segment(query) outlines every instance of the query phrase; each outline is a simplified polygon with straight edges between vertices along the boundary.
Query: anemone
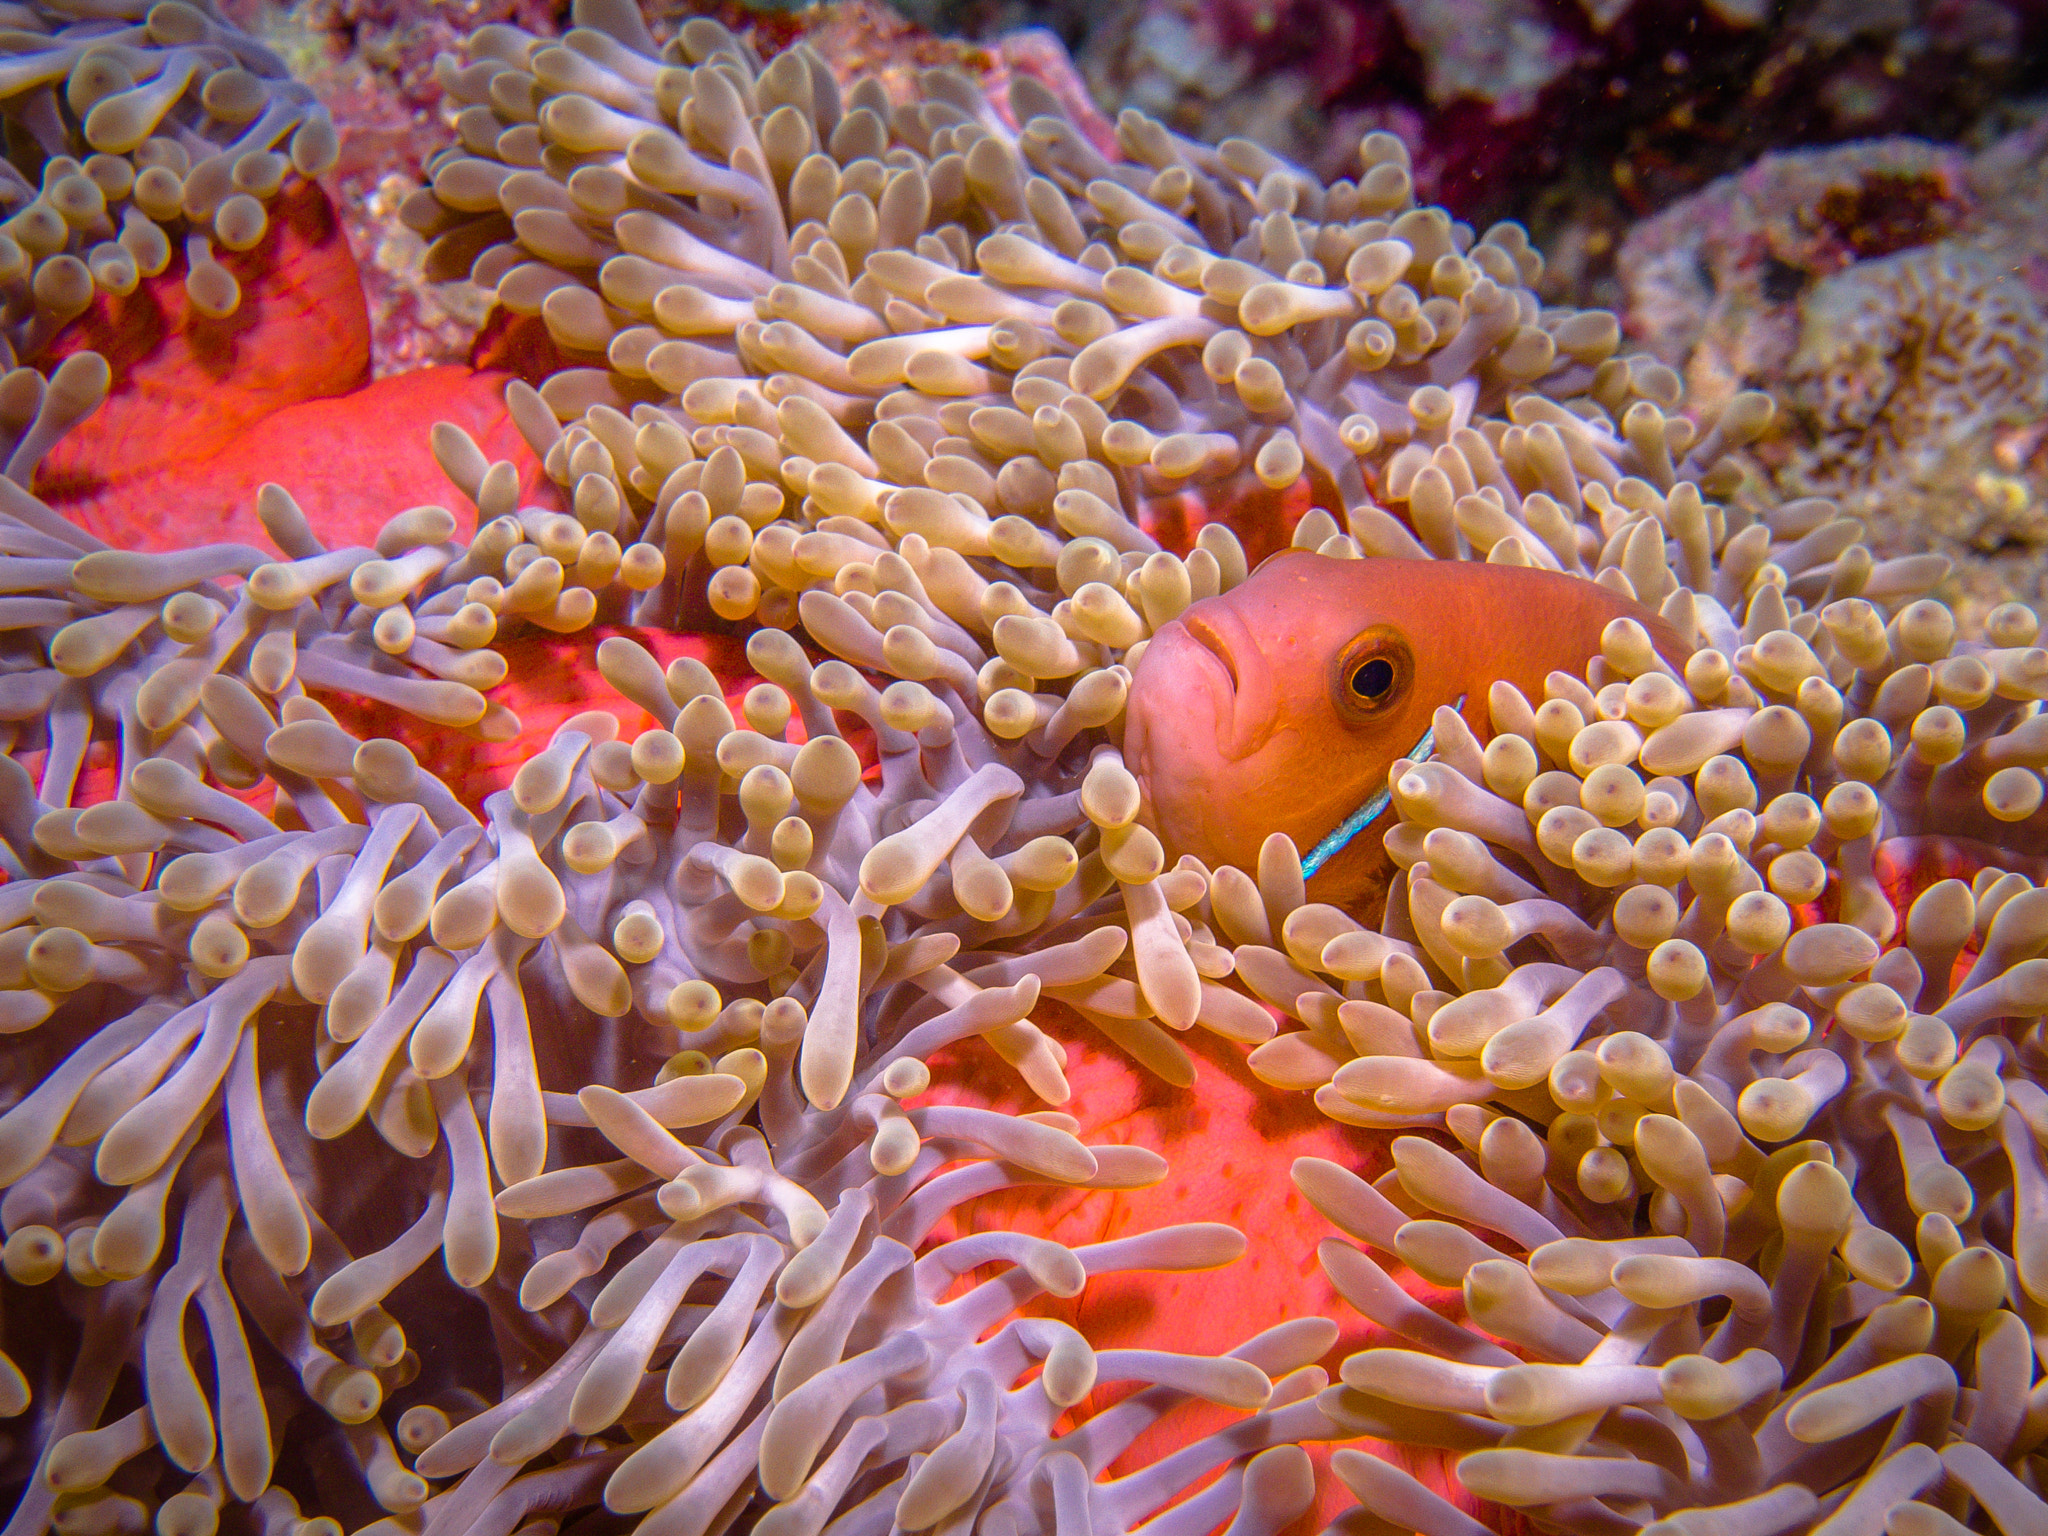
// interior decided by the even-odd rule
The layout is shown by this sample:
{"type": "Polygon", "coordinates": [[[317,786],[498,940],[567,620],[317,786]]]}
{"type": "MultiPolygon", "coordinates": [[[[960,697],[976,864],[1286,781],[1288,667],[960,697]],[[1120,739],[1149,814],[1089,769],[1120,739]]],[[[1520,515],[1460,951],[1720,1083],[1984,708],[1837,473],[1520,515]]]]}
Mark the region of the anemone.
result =
{"type": "MultiPolygon", "coordinates": [[[[1744,394],[1702,427],[1669,369],[1620,352],[1612,316],[1542,308],[1527,238],[1416,207],[1399,143],[1369,135],[1356,178],[1327,187],[1243,141],[1203,147],[1126,113],[1111,161],[1025,79],[1000,110],[945,70],[905,104],[797,47],[768,62],[703,18],[661,43],[620,0],[582,0],[560,42],[488,26],[440,70],[460,135],[408,212],[441,276],[468,275],[544,326],[571,365],[507,401],[570,511],[518,505],[517,473],[444,424],[432,444],[476,526],[438,506],[402,510],[367,548],[328,549],[280,488],[259,505],[276,548],[103,549],[16,486],[4,491],[0,960],[7,1370],[27,1489],[5,1532],[209,1534],[232,1505],[265,1532],[510,1533],[603,1512],[655,1535],[920,1531],[1278,1532],[1316,1498],[1305,1442],[1364,1437],[1451,1452],[1464,1491],[1566,1532],[2038,1531],[2033,1329],[2043,1300],[2038,864],[2045,653],[2016,605],[1960,641],[1928,556],[1877,560],[1829,501],[1770,504],[1726,456],[1767,424],[1770,401],[1744,394]],[[1251,872],[1169,860],[1117,745],[1134,664],[1151,633],[1247,575],[1244,545],[1216,523],[1183,555],[1161,546],[1155,504],[1189,486],[1221,496],[1248,473],[1325,493],[1291,537],[1326,556],[1479,559],[1571,571],[1658,609],[1693,651],[1675,670],[1629,620],[1539,701],[1496,687],[1488,743],[1442,710],[1432,759],[1392,773],[1394,885],[1379,923],[1308,900],[1298,849],[1275,839],[1251,872]],[[1100,1275],[1224,1265],[1244,1238],[1204,1222],[1078,1247],[954,1222],[981,1197],[1040,1184],[1093,1200],[1164,1176],[1153,1154],[1078,1137],[1060,1043],[1033,1016],[1053,1000],[1168,1083],[1191,1082],[1187,1029],[1252,1047],[1252,1071],[1344,1123],[1399,1132],[1384,1179],[1305,1159],[1294,1180],[1344,1235],[1320,1250],[1330,1280],[1393,1341],[1324,1374],[1334,1321],[1296,1318],[1217,1358],[1106,1348],[1031,1309],[1100,1275]],[[619,704],[574,715],[480,805],[463,798],[459,743],[426,753],[343,726],[342,701],[368,698],[445,732],[509,738],[501,640],[613,622],[685,626],[711,616],[748,627],[748,689],[612,633],[594,659],[619,704]],[[993,1053],[1045,1107],[1009,1114],[934,1094],[929,1061],[958,1046],[993,1053]],[[1151,1422],[1197,1399],[1246,1415],[1148,1467],[1118,1460],[1151,1422]],[[1894,913],[1889,872],[1968,862],[1894,913]],[[1078,1420],[1097,1382],[1136,1390],[1078,1420]],[[1465,1324],[1415,1298],[1460,1289],[1465,1324]]],[[[1345,1449],[1332,1467],[1367,1507],[1342,1521],[1470,1536],[1473,1516],[1387,1461],[1345,1449]]]]}
{"type": "Polygon", "coordinates": [[[333,168],[338,140],[326,110],[274,54],[229,22],[208,0],[121,1],[84,7],[16,6],[0,53],[0,102],[22,148],[0,170],[0,356],[8,371],[0,386],[7,476],[25,486],[56,439],[101,403],[111,380],[103,360],[86,352],[59,366],[47,379],[33,365],[63,330],[98,301],[123,299],[182,260],[186,299],[204,317],[225,318],[241,305],[240,282],[220,256],[252,250],[264,241],[279,194],[333,168]]]}
{"type": "MultiPolygon", "coordinates": [[[[1663,612],[1704,616],[1682,676],[1657,656],[1640,624],[1617,619],[1583,679],[1553,672],[1541,706],[1496,684],[1486,746],[1440,709],[1437,760],[1396,764],[1388,851],[1401,870],[1377,930],[1286,888],[1292,846],[1270,849],[1255,893],[1278,900],[1270,935],[1239,931],[1234,965],[1253,991],[1303,1022],[1252,1053],[1253,1071],[1351,1125],[1446,1130],[1452,1142],[1397,1136],[1390,1175],[1373,1185],[1326,1161],[1296,1164],[1296,1184],[1360,1248],[1332,1238],[1320,1258],[1344,1296],[1397,1340],[1349,1359],[1323,1407],[1350,1431],[1440,1448],[1472,1496],[1525,1508],[1545,1529],[1597,1532],[1626,1517],[1666,1535],[1740,1531],[2033,1530],[2046,1514],[2037,1482],[2032,1318],[2039,1314],[2040,1089],[2040,757],[2034,720],[2047,676],[2030,609],[1994,609],[1983,642],[1962,642],[1940,603],[1839,596],[1807,611],[1766,578],[1736,608],[1681,587],[1663,612]],[[1450,1326],[1393,1284],[1388,1266],[1461,1295],[1471,1327],[1450,1326]],[[1918,885],[1901,913],[1885,886],[1918,885]]],[[[1337,1470],[1369,1503],[1388,1499],[1429,1536],[1471,1529],[1466,1516],[1404,1474],[1348,1456],[1337,1470]]]]}

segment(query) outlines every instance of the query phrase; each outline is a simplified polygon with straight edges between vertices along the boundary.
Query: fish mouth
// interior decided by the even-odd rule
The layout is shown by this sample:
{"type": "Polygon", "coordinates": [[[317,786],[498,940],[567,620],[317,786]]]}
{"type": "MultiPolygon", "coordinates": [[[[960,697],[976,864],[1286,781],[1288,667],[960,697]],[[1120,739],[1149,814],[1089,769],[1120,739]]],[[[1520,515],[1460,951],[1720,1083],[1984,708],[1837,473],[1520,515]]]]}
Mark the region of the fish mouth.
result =
{"type": "Polygon", "coordinates": [[[1239,672],[1228,642],[1209,617],[1197,608],[1192,608],[1181,615],[1180,623],[1191,639],[1217,657],[1228,675],[1231,692],[1235,696],[1241,689],[1239,672]]]}

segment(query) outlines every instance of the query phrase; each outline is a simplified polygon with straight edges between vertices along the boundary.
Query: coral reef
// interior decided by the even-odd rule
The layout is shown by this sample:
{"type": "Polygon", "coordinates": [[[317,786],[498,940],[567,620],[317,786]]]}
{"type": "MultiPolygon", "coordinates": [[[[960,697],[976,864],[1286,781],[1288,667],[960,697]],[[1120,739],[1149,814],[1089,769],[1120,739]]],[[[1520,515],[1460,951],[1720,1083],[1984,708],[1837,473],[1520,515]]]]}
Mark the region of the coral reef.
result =
{"type": "Polygon", "coordinates": [[[2039,1055],[2044,654],[2032,612],[2010,605],[1960,641],[1937,554],[1878,560],[1833,501],[1768,497],[1735,457],[1771,424],[1753,391],[1690,412],[1676,371],[1621,347],[1613,315],[1542,306],[1527,235],[1421,207],[1398,140],[1366,135],[1354,178],[1324,182],[1248,142],[1195,143],[1132,111],[1107,152],[1028,69],[997,111],[960,71],[848,87],[802,43],[766,59],[708,17],[659,40],[628,0],[580,0],[561,40],[494,23],[435,68],[460,134],[404,209],[435,271],[492,289],[550,373],[505,400],[551,489],[450,422],[429,439],[464,515],[418,505],[344,545],[274,486],[256,504],[269,543],[113,549],[0,478],[0,1028],[0,1163],[9,1535],[514,1532],[629,1521],[652,1536],[902,1531],[1276,1533],[1331,1497],[1303,1444],[1362,1437],[1455,1456],[1451,1485],[1353,1448],[1328,1463],[1363,1504],[1339,1529],[1474,1533],[1481,1500],[1572,1532],[2039,1531],[2033,1332],[2043,1309],[2039,1055]],[[1390,772],[1392,882],[1377,924],[1324,902],[1285,836],[1244,869],[1173,859],[1118,744],[1150,639],[1288,540],[1320,559],[1477,560],[1570,573],[1657,610],[1691,653],[1677,666],[1619,618],[1585,669],[1434,712],[1433,757],[1390,772]],[[1168,1169],[1122,1135],[1094,1142],[1057,1015],[1175,1094],[1208,1051],[1242,1047],[1273,1098],[1394,1139],[1386,1176],[1293,1160],[1294,1190],[1355,1241],[1322,1244],[1322,1271],[1378,1332],[1329,1379],[1338,1321],[1297,1315],[1220,1352],[1179,1353],[1212,1319],[1159,1318],[1130,1345],[1057,1314],[1100,1282],[1228,1265],[1245,1238],[1212,1219],[1066,1241],[1168,1169]],[[480,798],[467,771],[523,728],[497,689],[555,636],[585,645],[605,686],[480,798]],[[744,633],[745,679],[671,649],[674,628],[744,633]]]}
{"type": "Polygon", "coordinates": [[[2040,598],[2048,468],[2043,456],[2048,287],[2035,254],[2043,227],[2037,165],[2047,133],[2037,125],[1972,156],[1912,140],[1883,140],[1826,151],[1773,155],[1636,228],[1619,261],[1631,331],[1685,375],[1693,397],[1709,403],[1739,388],[1766,388],[1788,406],[1753,452],[1754,467],[1783,495],[1828,494],[1869,523],[1881,551],[1934,547],[1957,558],[1966,619],[2010,596],[2040,598]]]}
{"type": "MultiPolygon", "coordinates": [[[[1800,343],[1787,367],[1786,394],[1816,440],[1812,449],[1778,471],[1787,487],[1845,493],[1853,505],[1880,499],[1852,494],[1898,480],[1939,493],[1981,469],[1998,437],[2013,429],[2037,428],[2048,415],[2048,320],[2026,288],[1980,253],[1946,242],[1855,265],[1815,284],[1801,304],[1800,343]]],[[[1979,528],[1972,541],[1996,547],[2007,535],[1979,528]]]]}
{"type": "MultiPolygon", "coordinates": [[[[1575,204],[1610,201],[1639,217],[1776,147],[1903,131],[1955,136],[1995,108],[2001,87],[2019,95],[2038,85],[2042,20],[2038,8],[2005,0],[1796,0],[1778,7],[1737,0],[1276,0],[1197,5],[1190,0],[1136,0],[1070,18],[1064,34],[1103,102],[1139,106],[1195,137],[1249,136],[1329,177],[1345,173],[1349,142],[1373,127],[1398,132],[1413,151],[1419,190],[1468,217],[1536,216],[1530,193],[1562,177],[1578,187],[1575,204]]],[[[987,6],[960,6],[946,14],[977,21],[987,6]]]]}

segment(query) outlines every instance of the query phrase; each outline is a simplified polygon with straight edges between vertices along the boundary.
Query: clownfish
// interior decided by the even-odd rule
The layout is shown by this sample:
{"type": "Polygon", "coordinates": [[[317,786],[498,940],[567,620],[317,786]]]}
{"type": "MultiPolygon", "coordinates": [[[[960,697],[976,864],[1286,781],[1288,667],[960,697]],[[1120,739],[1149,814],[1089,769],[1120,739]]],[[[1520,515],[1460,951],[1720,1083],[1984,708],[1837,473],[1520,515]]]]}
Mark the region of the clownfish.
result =
{"type": "Polygon", "coordinates": [[[1585,578],[1551,571],[1457,561],[1342,559],[1289,550],[1267,561],[1236,588],[1196,603],[1154,635],[1134,669],[1123,752],[1143,791],[1141,816],[1173,858],[1189,854],[1213,869],[1225,863],[1255,871],[1263,842],[1274,832],[1286,833],[1301,853],[1310,899],[1357,911],[1383,891],[1390,869],[1383,849],[1389,769],[1396,761],[1429,757],[1436,709],[1454,708],[1482,742],[1489,736],[1488,690],[1498,680],[1540,703],[1551,671],[1581,675],[1610,621],[1627,616],[1644,625],[1661,656],[1680,668],[1690,650],[1667,623],[1637,603],[1585,578]]]}

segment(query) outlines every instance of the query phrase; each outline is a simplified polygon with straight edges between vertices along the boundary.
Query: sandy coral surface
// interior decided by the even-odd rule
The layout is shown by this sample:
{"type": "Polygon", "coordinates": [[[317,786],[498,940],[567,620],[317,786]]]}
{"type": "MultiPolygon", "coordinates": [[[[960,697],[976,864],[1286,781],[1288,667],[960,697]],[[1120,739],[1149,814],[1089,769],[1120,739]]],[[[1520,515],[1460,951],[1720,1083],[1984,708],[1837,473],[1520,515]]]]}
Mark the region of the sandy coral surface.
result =
{"type": "Polygon", "coordinates": [[[2048,399],[2043,382],[2048,333],[2042,150],[2048,131],[2037,124],[1974,155],[1905,138],[1774,156],[1643,223],[1630,236],[1619,262],[1631,331],[1684,372],[1702,400],[1753,387],[1771,390],[1789,407],[1756,451],[1759,468],[1788,494],[1829,493],[1870,522],[1878,545],[1892,550],[1934,546],[1957,557],[1965,600],[1976,612],[2006,595],[2040,596],[2048,493],[2048,399]]]}

